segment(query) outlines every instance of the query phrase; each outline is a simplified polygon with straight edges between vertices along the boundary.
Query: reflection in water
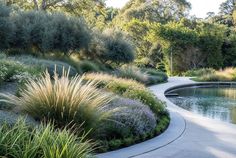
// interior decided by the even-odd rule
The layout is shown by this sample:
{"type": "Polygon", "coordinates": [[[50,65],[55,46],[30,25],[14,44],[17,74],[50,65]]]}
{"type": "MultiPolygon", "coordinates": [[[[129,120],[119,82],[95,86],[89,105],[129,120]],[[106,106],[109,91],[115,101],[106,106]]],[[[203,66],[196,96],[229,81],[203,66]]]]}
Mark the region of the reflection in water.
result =
{"type": "Polygon", "coordinates": [[[236,124],[236,87],[225,87],[222,86],[218,87],[213,87],[205,88],[201,87],[201,88],[197,87],[197,88],[192,87],[180,89],[171,92],[176,93],[180,96],[174,97],[169,97],[170,100],[177,105],[187,110],[203,115],[203,116],[211,118],[229,122],[236,124]]]}

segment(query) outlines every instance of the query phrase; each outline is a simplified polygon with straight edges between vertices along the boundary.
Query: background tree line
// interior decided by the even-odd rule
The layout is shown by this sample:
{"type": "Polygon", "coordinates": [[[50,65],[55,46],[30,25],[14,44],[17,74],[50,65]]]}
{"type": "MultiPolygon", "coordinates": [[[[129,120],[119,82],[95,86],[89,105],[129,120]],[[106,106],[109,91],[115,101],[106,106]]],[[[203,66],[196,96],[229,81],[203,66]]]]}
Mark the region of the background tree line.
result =
{"type": "Polygon", "coordinates": [[[188,16],[192,5],[186,0],[130,0],[123,8],[119,9],[110,8],[105,5],[105,1],[101,0],[73,0],[69,1],[63,0],[34,0],[30,1],[22,0],[5,0],[5,6],[11,6],[1,10],[1,20],[5,22],[1,26],[1,48],[24,48],[36,49],[43,53],[55,51],[59,51],[69,55],[76,52],[81,57],[108,63],[128,63],[133,61],[138,67],[151,67],[170,72],[170,59],[172,56],[173,62],[173,74],[178,74],[191,69],[195,69],[203,67],[222,68],[236,65],[236,46],[235,25],[236,21],[235,0],[227,0],[221,4],[219,14],[209,12],[207,18],[203,19],[188,16]]]}
{"type": "Polygon", "coordinates": [[[143,0],[131,0],[125,7],[121,9],[119,13],[113,20],[113,26],[121,28],[124,31],[128,33],[133,42],[136,47],[137,57],[135,61],[136,64],[142,67],[154,67],[166,71],[170,73],[170,67],[171,54],[173,61],[173,74],[179,74],[188,70],[205,67],[209,67],[218,69],[230,66],[235,66],[236,62],[235,57],[236,53],[235,32],[235,23],[234,19],[236,19],[235,0],[227,0],[221,4],[219,14],[208,13],[208,17],[204,19],[189,16],[189,11],[191,8],[191,4],[184,0],[166,0],[168,1],[156,0],[149,1],[143,0]]]}

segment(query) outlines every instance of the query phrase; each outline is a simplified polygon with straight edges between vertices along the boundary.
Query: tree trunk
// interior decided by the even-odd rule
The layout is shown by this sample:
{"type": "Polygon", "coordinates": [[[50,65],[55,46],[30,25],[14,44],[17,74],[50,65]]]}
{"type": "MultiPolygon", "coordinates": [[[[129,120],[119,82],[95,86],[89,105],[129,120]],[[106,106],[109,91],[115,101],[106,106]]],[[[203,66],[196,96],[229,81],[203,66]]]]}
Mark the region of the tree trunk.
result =
{"type": "Polygon", "coordinates": [[[47,4],[46,0],[42,0],[41,10],[45,11],[47,8],[47,4]]]}
{"type": "Polygon", "coordinates": [[[39,10],[38,4],[37,0],[33,0],[34,4],[34,6],[35,10],[39,10]]]}

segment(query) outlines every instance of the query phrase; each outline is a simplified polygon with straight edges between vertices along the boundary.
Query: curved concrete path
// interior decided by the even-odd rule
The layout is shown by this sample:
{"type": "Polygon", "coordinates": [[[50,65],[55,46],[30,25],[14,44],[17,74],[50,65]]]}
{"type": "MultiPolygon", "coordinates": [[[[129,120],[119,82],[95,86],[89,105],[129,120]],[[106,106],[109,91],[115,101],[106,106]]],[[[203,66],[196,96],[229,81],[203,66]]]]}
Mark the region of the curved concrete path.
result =
{"type": "Polygon", "coordinates": [[[115,151],[97,155],[98,158],[132,158],[130,157],[139,158],[236,158],[236,125],[207,118],[194,114],[176,106],[165,97],[164,92],[171,87],[186,84],[195,83],[187,78],[181,77],[171,77],[168,83],[157,85],[150,87],[150,90],[161,100],[167,102],[167,107],[170,112],[171,120],[170,124],[168,128],[164,133],[157,137],[142,143],[129,147],[115,151]]]}

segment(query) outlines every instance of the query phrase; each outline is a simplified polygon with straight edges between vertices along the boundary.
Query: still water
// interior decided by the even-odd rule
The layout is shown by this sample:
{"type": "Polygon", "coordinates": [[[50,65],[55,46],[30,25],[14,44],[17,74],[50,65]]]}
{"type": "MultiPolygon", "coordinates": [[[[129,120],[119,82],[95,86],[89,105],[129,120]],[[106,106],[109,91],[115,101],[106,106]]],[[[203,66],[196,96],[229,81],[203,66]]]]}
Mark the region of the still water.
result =
{"type": "Polygon", "coordinates": [[[215,86],[211,87],[191,87],[179,89],[173,91],[170,93],[175,93],[179,95],[177,96],[173,97],[169,97],[167,98],[175,104],[189,111],[211,118],[224,121],[229,122],[236,124],[236,87],[222,86],[215,86]]]}

